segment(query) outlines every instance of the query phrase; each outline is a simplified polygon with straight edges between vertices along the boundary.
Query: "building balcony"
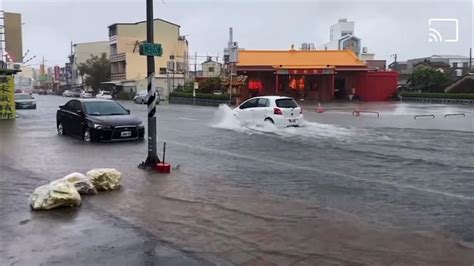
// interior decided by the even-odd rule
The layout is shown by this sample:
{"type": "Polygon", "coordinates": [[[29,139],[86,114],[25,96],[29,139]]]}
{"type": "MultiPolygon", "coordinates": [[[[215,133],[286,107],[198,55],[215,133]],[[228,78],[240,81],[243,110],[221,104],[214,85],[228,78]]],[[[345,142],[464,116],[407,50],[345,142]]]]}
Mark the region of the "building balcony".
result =
{"type": "Polygon", "coordinates": [[[112,73],[111,75],[111,79],[112,81],[117,80],[126,80],[126,73],[112,73]]]}
{"type": "Polygon", "coordinates": [[[125,61],[126,57],[126,54],[124,53],[119,53],[111,55],[110,56],[110,62],[114,62],[125,61]]]}
{"type": "Polygon", "coordinates": [[[109,42],[112,43],[116,43],[117,41],[117,35],[111,35],[113,36],[109,36],[109,42]]]}

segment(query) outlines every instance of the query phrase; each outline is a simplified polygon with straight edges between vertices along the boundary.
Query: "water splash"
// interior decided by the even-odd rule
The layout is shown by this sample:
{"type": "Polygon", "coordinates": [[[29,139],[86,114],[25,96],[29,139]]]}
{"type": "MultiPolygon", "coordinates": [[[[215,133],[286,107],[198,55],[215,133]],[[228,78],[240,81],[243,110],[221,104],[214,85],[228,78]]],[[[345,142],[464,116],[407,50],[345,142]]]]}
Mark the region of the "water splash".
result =
{"type": "Polygon", "coordinates": [[[310,138],[331,138],[344,139],[353,135],[355,130],[334,125],[304,121],[302,127],[294,128],[293,127],[287,128],[279,128],[272,124],[267,122],[244,124],[234,116],[234,110],[227,105],[220,105],[216,111],[211,126],[217,128],[232,130],[249,134],[272,134],[284,137],[288,137],[295,138],[293,137],[310,138]]]}

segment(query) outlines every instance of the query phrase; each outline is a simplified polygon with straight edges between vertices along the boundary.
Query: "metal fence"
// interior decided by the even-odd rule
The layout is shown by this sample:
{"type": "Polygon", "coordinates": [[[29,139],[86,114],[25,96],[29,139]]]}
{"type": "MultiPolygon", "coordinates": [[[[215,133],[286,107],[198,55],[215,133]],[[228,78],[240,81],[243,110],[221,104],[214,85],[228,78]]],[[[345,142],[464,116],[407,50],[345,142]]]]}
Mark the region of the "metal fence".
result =
{"type": "Polygon", "coordinates": [[[459,104],[474,105],[474,100],[472,99],[453,99],[433,98],[427,98],[409,97],[403,97],[401,100],[405,102],[417,102],[434,103],[438,103],[455,104],[459,104]]]}
{"type": "Polygon", "coordinates": [[[200,98],[196,98],[180,97],[170,96],[169,99],[169,103],[172,104],[184,104],[189,105],[210,106],[218,106],[222,104],[229,104],[229,100],[208,99],[200,98]]]}

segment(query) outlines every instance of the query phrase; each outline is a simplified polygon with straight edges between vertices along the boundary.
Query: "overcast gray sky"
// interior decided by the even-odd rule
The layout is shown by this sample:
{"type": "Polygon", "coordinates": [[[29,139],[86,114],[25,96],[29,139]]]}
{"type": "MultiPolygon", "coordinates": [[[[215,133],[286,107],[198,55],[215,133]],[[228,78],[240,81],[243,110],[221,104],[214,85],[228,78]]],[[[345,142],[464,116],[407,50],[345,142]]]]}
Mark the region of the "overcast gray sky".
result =
{"type": "MultiPolygon", "coordinates": [[[[312,42],[317,46],[329,41],[329,27],[343,17],[355,22],[355,34],[362,39],[362,46],[368,47],[369,51],[375,53],[377,58],[390,60],[390,55],[397,52],[399,60],[436,54],[454,54],[469,55],[469,49],[472,45],[473,17],[472,1],[286,1],[236,1],[211,1],[155,0],[155,17],[159,17],[181,25],[181,35],[188,35],[191,53],[198,52],[199,55],[218,55],[222,58],[223,49],[228,40],[228,27],[234,27],[234,39],[239,42],[240,47],[248,49],[288,49],[292,43],[298,47],[303,42],[312,42]],[[459,40],[455,42],[428,42],[429,29],[428,22],[429,18],[454,18],[459,20],[459,40]]],[[[137,22],[145,19],[145,0],[97,0],[3,0],[3,7],[6,11],[22,13],[24,25],[23,32],[24,51],[30,49],[30,55],[35,55],[39,58],[33,62],[38,63],[42,55],[48,60],[46,65],[64,64],[70,49],[70,42],[83,42],[108,40],[107,25],[119,22],[137,22]]],[[[455,24],[441,22],[433,25],[445,39],[455,39],[455,24]]]]}

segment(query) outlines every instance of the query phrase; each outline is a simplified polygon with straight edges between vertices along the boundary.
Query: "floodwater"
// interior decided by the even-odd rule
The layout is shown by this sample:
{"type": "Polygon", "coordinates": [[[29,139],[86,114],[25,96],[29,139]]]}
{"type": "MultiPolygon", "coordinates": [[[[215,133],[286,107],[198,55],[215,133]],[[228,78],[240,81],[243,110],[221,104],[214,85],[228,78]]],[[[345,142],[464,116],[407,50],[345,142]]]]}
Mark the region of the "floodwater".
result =
{"type": "MultiPolygon", "coordinates": [[[[474,261],[474,249],[467,248],[474,240],[474,115],[472,107],[399,103],[362,104],[359,109],[379,112],[380,118],[371,113],[351,116],[358,106],[347,104],[329,104],[325,113],[316,114],[313,107],[304,107],[305,127],[280,129],[267,125],[241,126],[233,117],[228,107],[213,108],[163,104],[158,107],[158,144],[167,143],[167,160],[176,168],[171,175],[159,176],[135,168],[146,157],[146,142],[95,144],[85,144],[74,138],[57,136],[55,129],[55,113],[58,105],[66,103],[67,98],[52,96],[38,96],[38,110],[20,110],[16,122],[0,123],[2,166],[1,186],[2,216],[8,217],[1,229],[16,229],[0,244],[15,243],[28,232],[29,238],[40,239],[47,236],[33,229],[24,232],[17,222],[29,220],[28,224],[56,223],[56,218],[29,212],[26,198],[36,186],[75,171],[84,172],[94,167],[115,167],[124,173],[123,190],[84,198],[84,202],[70,222],[70,227],[79,226],[81,219],[86,219],[87,232],[97,237],[96,231],[111,225],[110,230],[123,223],[124,230],[133,237],[108,233],[109,241],[151,237],[162,246],[173,250],[173,257],[189,259],[180,263],[190,265],[190,259],[200,264],[230,265],[251,262],[258,266],[264,262],[278,265],[345,264],[366,264],[471,265],[474,261]],[[428,114],[435,117],[413,117],[428,114]]],[[[3,248],[9,264],[20,257],[20,265],[25,265],[28,249],[3,248]]],[[[124,102],[134,115],[146,118],[146,106],[124,102]]],[[[42,259],[50,262],[54,248],[44,248],[42,259]]],[[[56,260],[62,262],[72,256],[68,254],[56,260]]],[[[143,248],[133,244],[132,252],[143,248]]],[[[62,238],[58,243],[69,242],[62,238]]]]}

